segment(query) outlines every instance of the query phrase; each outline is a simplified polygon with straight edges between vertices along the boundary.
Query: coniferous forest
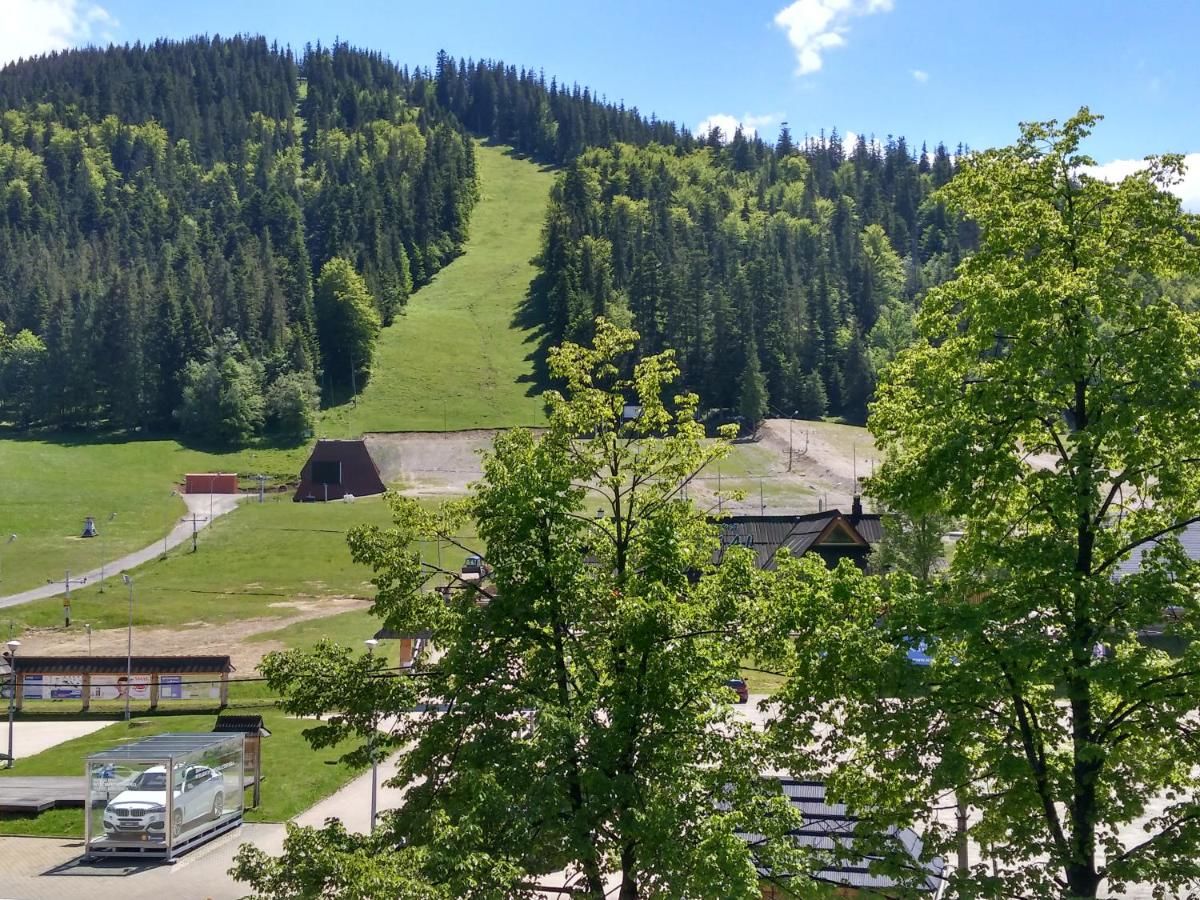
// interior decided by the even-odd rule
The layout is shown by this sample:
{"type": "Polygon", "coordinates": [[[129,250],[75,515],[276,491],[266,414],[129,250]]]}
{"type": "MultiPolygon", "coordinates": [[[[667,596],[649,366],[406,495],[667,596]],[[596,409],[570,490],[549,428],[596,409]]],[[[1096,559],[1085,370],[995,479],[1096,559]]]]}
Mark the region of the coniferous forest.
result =
{"type": "Polygon", "coordinates": [[[369,378],[372,335],[391,324],[408,297],[460,251],[477,191],[471,135],[492,139],[562,169],[547,215],[533,298],[551,340],[585,340],[597,314],[637,326],[646,353],[676,347],[686,385],[700,393],[704,407],[736,409],[750,419],[775,411],[862,421],[878,367],[908,341],[914,307],[926,285],[945,279],[974,236],[929,196],[953,174],[953,157],[942,147],[914,152],[902,138],[843,145],[836,134],[795,142],[785,129],[775,147],[744,133],[699,135],[527,69],[439,55],[433,68],[407,69],[381,55],[339,44],[293,52],[259,38],[235,37],[71,51],[9,65],[0,72],[0,419],[22,427],[183,429],[232,443],[264,431],[299,436],[309,429],[317,396],[344,396],[369,378]],[[318,321],[358,322],[355,335],[318,321]]]}

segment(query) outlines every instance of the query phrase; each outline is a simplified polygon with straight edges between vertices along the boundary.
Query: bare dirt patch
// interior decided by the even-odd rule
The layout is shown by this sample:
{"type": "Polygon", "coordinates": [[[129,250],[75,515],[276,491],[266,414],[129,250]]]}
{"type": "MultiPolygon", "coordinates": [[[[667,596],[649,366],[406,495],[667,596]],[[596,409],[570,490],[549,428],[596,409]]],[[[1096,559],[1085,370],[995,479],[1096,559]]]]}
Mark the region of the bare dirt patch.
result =
{"type": "MultiPolygon", "coordinates": [[[[849,508],[856,478],[867,477],[878,454],[866,429],[831,423],[796,420],[790,424],[792,463],[789,471],[789,419],[770,419],[762,424],[756,439],[741,444],[719,479],[713,466],[691,482],[688,493],[701,507],[717,510],[716,489],[744,491],[744,500],[722,500],[721,508],[728,512],[801,513],[815,511],[821,506],[849,508]]],[[[449,497],[467,494],[470,483],[481,477],[480,452],[490,447],[498,431],[492,428],[459,431],[378,433],[365,435],[367,444],[384,480],[408,496],[449,497]]]]}
{"type": "Polygon", "coordinates": [[[482,474],[480,452],[491,447],[498,429],[474,429],[465,431],[436,432],[375,433],[364,436],[367,446],[380,471],[383,480],[389,484],[400,483],[402,493],[415,496],[434,495],[466,495],[470,483],[479,479],[482,474]]]}
{"type": "MultiPolygon", "coordinates": [[[[368,608],[370,601],[353,598],[328,598],[317,600],[297,600],[271,604],[271,607],[287,609],[288,613],[277,616],[264,616],[212,624],[197,622],[170,628],[134,627],[133,651],[135,655],[229,655],[237,672],[251,674],[266,653],[285,648],[281,640],[250,641],[254,635],[279,629],[295,623],[368,608]]],[[[86,633],[73,631],[69,633],[56,629],[28,629],[22,636],[22,654],[87,656],[89,647],[86,633]]],[[[124,656],[127,649],[127,629],[92,630],[91,653],[98,656],[124,656]]]]}

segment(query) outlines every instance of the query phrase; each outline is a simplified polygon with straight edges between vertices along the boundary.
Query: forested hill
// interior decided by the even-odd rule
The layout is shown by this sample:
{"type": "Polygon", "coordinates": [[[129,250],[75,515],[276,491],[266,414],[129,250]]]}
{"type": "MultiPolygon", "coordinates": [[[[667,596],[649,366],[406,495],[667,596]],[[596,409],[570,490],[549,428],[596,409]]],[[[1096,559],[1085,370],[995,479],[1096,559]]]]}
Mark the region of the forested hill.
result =
{"type": "Polygon", "coordinates": [[[902,139],[844,149],[836,137],[795,146],[786,133],[775,147],[744,135],[700,135],[529,69],[439,55],[433,68],[409,68],[344,44],[293,51],[250,36],[69,51],[0,68],[0,423],[61,428],[181,428],[232,443],[267,430],[299,437],[312,428],[317,394],[343,399],[370,377],[373,336],[397,316],[408,297],[461,251],[478,191],[472,134],[564,168],[547,214],[535,296],[552,339],[585,339],[596,314],[632,320],[645,336],[644,350],[677,347],[687,380],[709,407],[740,407],[749,418],[773,409],[862,418],[877,367],[908,339],[913,308],[926,284],[943,279],[973,236],[929,198],[954,169],[947,151],[913,153],[902,139]]]}
{"type": "Polygon", "coordinates": [[[327,261],[343,256],[363,278],[382,321],[388,323],[409,294],[457,254],[477,192],[470,135],[432,99],[432,87],[376,54],[345,47],[308,49],[300,58],[256,38],[203,39],[65,52],[0,69],[0,324],[0,417],[21,425],[174,427],[184,400],[191,363],[194,401],[212,414],[191,420],[226,438],[244,436],[275,415],[281,428],[312,404],[315,376],[330,386],[349,379],[354,362],[340,360],[345,348],[323,345],[314,307],[315,279],[327,261]],[[236,400],[252,397],[248,411],[236,400]]]}
{"type": "Polygon", "coordinates": [[[836,135],[796,146],[785,128],[776,147],[742,136],[709,135],[699,149],[617,146],[585,152],[570,165],[554,191],[544,235],[539,296],[555,338],[586,339],[596,314],[632,323],[643,336],[643,352],[675,347],[686,381],[707,406],[736,409],[753,421],[772,410],[814,418],[831,413],[862,423],[878,369],[911,339],[913,312],[925,287],[945,279],[974,240],[973,228],[954,219],[930,194],[953,175],[953,159],[943,146],[914,154],[901,137],[882,145],[861,139],[847,152],[836,135]]]}

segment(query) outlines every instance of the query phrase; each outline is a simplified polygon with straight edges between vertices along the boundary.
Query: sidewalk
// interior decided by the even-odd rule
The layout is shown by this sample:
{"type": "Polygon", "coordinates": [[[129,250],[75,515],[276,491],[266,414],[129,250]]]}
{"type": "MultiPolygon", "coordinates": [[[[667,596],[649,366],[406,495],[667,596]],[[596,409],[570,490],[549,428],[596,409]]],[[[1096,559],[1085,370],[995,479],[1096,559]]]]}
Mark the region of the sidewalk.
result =
{"type": "MultiPolygon", "coordinates": [[[[106,581],[158,557],[167,550],[191,540],[193,529],[191,516],[197,516],[195,527],[198,532],[210,523],[210,512],[213,520],[235,509],[239,500],[256,495],[246,494],[184,494],[183,498],[188,508],[188,514],[178,522],[164,540],[158,540],[146,547],[104,565],[103,570],[97,568],[74,577],[90,585],[99,582],[102,570],[106,581]]],[[[65,592],[61,581],[51,583],[19,593],[0,598],[0,609],[33,601],[57,596],[65,592]]]]}

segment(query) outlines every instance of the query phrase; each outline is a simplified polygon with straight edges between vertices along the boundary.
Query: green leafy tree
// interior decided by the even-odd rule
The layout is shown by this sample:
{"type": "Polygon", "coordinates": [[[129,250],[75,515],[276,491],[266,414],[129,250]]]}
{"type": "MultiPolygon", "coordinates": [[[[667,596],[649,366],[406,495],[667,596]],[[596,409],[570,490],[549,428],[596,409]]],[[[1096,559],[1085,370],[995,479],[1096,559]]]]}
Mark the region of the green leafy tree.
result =
{"type": "Polygon", "coordinates": [[[871,568],[878,573],[905,572],[921,582],[929,582],[934,573],[945,558],[945,540],[950,528],[950,520],[934,512],[913,514],[888,510],[882,517],[883,537],[878,549],[873,553],[871,568]]]}
{"type": "Polygon", "coordinates": [[[20,331],[10,339],[5,337],[3,326],[0,322],[0,393],[4,410],[22,427],[27,426],[35,417],[38,407],[38,400],[46,374],[47,348],[41,338],[27,330],[20,331]]]}
{"type": "MultiPolygon", "coordinates": [[[[915,514],[938,508],[965,529],[945,578],[926,588],[897,577],[831,613],[803,594],[803,578],[782,592],[781,630],[809,617],[790,647],[795,670],[783,696],[784,741],[800,747],[819,722],[838,716],[837,732],[818,733],[812,763],[832,767],[849,796],[872,797],[877,814],[908,819],[955,791],[977,816],[969,834],[991,857],[953,879],[960,895],[1091,897],[1122,894],[1134,882],[1150,883],[1159,896],[1180,895],[1200,883],[1200,747],[1193,732],[1200,694],[1198,566],[1183,554],[1175,536],[1200,517],[1200,417],[1196,416],[1195,381],[1200,361],[1200,317],[1173,301],[1159,283],[1197,269],[1197,223],[1164,188],[1181,176],[1180,157],[1164,156],[1115,185],[1090,178],[1080,144],[1098,120],[1085,109],[1064,123],[1027,124],[1016,145],[967,157],[941,197],[981,229],[980,250],[961,264],[954,279],[929,293],[919,314],[919,341],[889,367],[869,423],[887,457],[870,490],[889,507],[915,514]],[[1140,630],[1163,620],[1167,606],[1183,610],[1181,621],[1164,627],[1186,650],[1171,656],[1140,640],[1140,630]],[[921,690],[902,692],[895,685],[916,678],[903,653],[915,642],[924,642],[935,656],[921,690]],[[1121,574],[1119,564],[1146,541],[1152,546],[1136,572],[1121,574]],[[832,628],[842,649],[831,648],[821,629],[832,628]]],[[[949,850],[953,836],[943,823],[928,822],[929,848],[949,850]]]]}
{"type": "Polygon", "coordinates": [[[380,330],[380,318],[365,282],[355,270],[351,262],[343,258],[334,258],[323,266],[316,286],[315,301],[318,336],[325,372],[333,383],[349,386],[353,380],[355,388],[363,386],[369,377],[375,346],[380,330]]]}
{"type": "MultiPolygon", "coordinates": [[[[360,527],[349,538],[353,557],[376,570],[375,611],[391,629],[430,632],[437,659],[418,661],[410,679],[431,712],[400,717],[387,746],[406,746],[394,783],[406,790],[401,808],[388,814],[379,856],[421,853],[427,877],[456,897],[528,897],[556,871],[578,877],[577,896],[601,898],[611,876],[625,900],[651,896],[759,898],[758,876],[750,849],[734,832],[743,829],[767,836],[756,850],[758,861],[797,873],[801,862],[782,835],[795,821],[786,801],[758,778],[765,761],[758,734],[732,714],[724,680],[736,675],[742,649],[736,635],[755,572],[749,551],[735,552],[713,573],[716,533],[706,517],[679,496],[680,484],[727,450],[726,441],[704,442],[694,395],[677,396],[669,409],[662,397],[679,373],[671,352],[645,357],[626,374],[637,335],[600,319],[592,348],[568,344],[550,351],[550,372],[566,389],[548,394],[549,427],[541,436],[516,428],[497,437],[471,497],[433,512],[393,494],[394,528],[360,527]],[[481,584],[421,558],[422,540],[473,551],[459,536],[470,521],[479,535],[490,576],[481,584]],[[633,397],[643,406],[637,421],[623,421],[622,408],[633,397]],[[426,591],[431,574],[445,592],[426,591]]],[[[344,656],[327,663],[328,648],[313,655],[292,651],[267,658],[262,671],[293,714],[335,713],[312,731],[322,745],[369,730],[370,716],[412,709],[414,692],[382,701],[377,690],[366,692],[344,656]]],[[[330,848],[325,840],[319,847],[292,848],[275,871],[295,871],[330,848]]],[[[369,864],[358,853],[338,854],[348,867],[369,864]]]]}
{"type": "Polygon", "coordinates": [[[270,385],[265,398],[265,417],[268,430],[286,439],[300,441],[311,435],[315,426],[318,395],[316,384],[309,371],[283,373],[270,385]]]}
{"type": "Polygon", "coordinates": [[[206,352],[204,361],[190,360],[185,369],[183,379],[183,399],[177,414],[184,432],[205,440],[223,444],[242,444],[258,433],[263,423],[264,403],[261,387],[262,376],[259,364],[247,360],[235,334],[226,330],[206,352]]]}

